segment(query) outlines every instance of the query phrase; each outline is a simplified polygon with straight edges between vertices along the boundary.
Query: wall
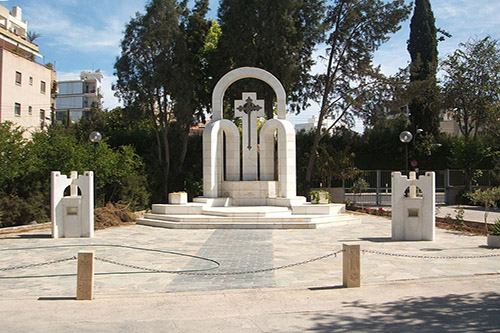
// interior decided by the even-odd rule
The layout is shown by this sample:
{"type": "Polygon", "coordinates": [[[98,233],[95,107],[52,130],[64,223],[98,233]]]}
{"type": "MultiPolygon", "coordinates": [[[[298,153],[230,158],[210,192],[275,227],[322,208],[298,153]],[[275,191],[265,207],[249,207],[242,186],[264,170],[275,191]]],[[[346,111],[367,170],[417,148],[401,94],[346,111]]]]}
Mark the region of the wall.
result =
{"type": "Polygon", "coordinates": [[[0,120],[3,122],[10,121],[21,126],[28,130],[27,137],[30,132],[41,129],[40,110],[44,110],[46,116],[50,116],[51,106],[51,70],[5,49],[0,48],[1,60],[1,86],[0,90],[1,112],[0,120]],[[21,104],[21,116],[16,116],[14,112],[15,103],[21,104]],[[16,84],[16,71],[22,74],[21,85],[16,84]],[[41,81],[45,81],[45,93],[41,93],[41,81]],[[29,115],[29,106],[32,106],[32,113],[29,115]],[[32,84],[30,84],[29,77],[33,78],[32,84]]]}

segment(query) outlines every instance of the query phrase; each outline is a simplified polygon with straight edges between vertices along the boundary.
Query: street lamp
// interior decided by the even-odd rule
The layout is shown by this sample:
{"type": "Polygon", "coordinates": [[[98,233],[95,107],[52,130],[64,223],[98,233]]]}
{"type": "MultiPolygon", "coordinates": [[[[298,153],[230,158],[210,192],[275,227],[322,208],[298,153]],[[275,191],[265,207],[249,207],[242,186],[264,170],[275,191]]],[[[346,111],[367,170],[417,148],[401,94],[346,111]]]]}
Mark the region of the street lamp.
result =
{"type": "Polygon", "coordinates": [[[97,202],[96,187],[96,174],[95,170],[96,162],[96,150],[99,143],[102,139],[102,137],[101,133],[97,131],[92,131],[89,136],[89,140],[93,143],[94,149],[94,205],[95,207],[97,202]]]}
{"type": "Polygon", "coordinates": [[[406,158],[405,163],[405,174],[408,175],[408,143],[411,142],[411,141],[413,137],[412,133],[408,131],[404,131],[400,133],[399,138],[401,142],[405,144],[405,154],[406,158]]]}
{"type": "Polygon", "coordinates": [[[92,131],[89,136],[89,140],[94,144],[94,148],[96,148],[101,140],[102,140],[102,136],[100,132],[96,131],[92,131]]]}

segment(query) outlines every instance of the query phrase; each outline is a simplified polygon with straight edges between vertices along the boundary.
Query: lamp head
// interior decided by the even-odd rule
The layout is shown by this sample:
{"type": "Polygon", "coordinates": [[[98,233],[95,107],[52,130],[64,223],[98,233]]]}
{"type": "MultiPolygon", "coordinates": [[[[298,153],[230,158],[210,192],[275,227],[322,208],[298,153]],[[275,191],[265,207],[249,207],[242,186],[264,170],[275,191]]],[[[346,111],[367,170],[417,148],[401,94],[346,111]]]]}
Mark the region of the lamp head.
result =
{"type": "Polygon", "coordinates": [[[92,143],[97,144],[102,140],[102,136],[100,132],[94,131],[90,133],[89,138],[89,139],[92,143]]]}
{"type": "Polygon", "coordinates": [[[408,131],[404,131],[400,133],[399,137],[400,141],[404,143],[408,143],[412,141],[413,135],[408,131]]]}

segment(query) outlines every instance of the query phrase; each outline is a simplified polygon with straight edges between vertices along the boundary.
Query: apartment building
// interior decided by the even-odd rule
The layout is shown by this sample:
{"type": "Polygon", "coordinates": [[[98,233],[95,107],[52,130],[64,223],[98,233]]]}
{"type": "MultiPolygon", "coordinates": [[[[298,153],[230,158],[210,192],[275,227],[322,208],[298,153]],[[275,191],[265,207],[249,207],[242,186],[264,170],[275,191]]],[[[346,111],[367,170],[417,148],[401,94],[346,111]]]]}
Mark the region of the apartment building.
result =
{"type": "Polygon", "coordinates": [[[53,104],[53,96],[55,92],[56,73],[53,69],[35,61],[35,57],[41,57],[38,46],[27,39],[28,24],[22,17],[22,11],[20,7],[14,6],[11,11],[0,5],[0,122],[9,121],[26,129],[26,136],[29,136],[31,132],[42,129],[51,123],[51,108],[53,104]]]}
{"type": "Polygon", "coordinates": [[[58,83],[59,91],[56,100],[56,120],[61,122],[69,118],[71,122],[76,122],[80,120],[91,107],[95,103],[100,106],[102,97],[101,92],[101,84],[103,76],[99,69],[95,71],[82,71],[78,80],[60,81],[58,83]]]}

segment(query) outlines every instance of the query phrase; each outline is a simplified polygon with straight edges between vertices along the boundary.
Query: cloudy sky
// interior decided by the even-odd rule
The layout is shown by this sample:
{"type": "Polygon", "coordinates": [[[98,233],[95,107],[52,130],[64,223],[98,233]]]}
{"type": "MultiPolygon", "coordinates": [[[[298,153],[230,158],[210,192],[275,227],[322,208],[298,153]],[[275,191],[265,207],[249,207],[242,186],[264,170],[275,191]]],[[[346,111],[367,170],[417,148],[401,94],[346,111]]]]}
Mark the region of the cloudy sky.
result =
{"type": "MultiPolygon", "coordinates": [[[[37,32],[43,35],[35,41],[40,47],[40,53],[44,55],[43,61],[54,63],[60,79],[77,79],[81,70],[93,70],[100,69],[104,75],[103,91],[104,97],[104,107],[109,108],[119,105],[119,101],[112,95],[111,84],[115,79],[113,75],[113,65],[120,52],[119,44],[126,24],[136,12],[143,12],[147,0],[1,0],[0,4],[10,9],[13,5],[21,7],[23,12],[23,19],[28,21],[28,30],[37,32]]],[[[500,40],[500,0],[431,0],[437,27],[445,30],[453,36],[439,45],[439,52],[441,57],[454,51],[461,42],[465,42],[470,38],[482,38],[488,35],[500,40]]],[[[385,74],[393,74],[398,68],[406,66],[409,60],[406,44],[409,33],[409,20],[404,22],[400,31],[375,54],[375,63],[380,64],[385,74]]],[[[313,106],[309,111],[293,118],[293,122],[305,122],[315,111],[313,106]]],[[[210,0],[211,9],[210,16],[215,18],[218,0],[210,0]]]]}

